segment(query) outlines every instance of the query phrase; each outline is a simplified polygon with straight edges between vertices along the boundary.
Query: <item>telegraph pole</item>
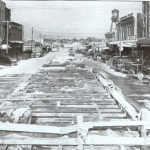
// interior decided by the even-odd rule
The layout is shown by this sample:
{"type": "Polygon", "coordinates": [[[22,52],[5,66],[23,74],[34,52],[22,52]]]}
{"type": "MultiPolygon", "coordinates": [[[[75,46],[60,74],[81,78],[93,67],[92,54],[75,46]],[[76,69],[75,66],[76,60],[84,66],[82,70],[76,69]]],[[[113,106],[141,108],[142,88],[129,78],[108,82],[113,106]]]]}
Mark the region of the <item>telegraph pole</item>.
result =
{"type": "Polygon", "coordinates": [[[51,48],[52,46],[52,36],[51,38],[51,48]]]}
{"type": "Polygon", "coordinates": [[[119,55],[121,58],[121,53],[122,49],[121,44],[121,21],[119,19],[119,55]]]}
{"type": "Polygon", "coordinates": [[[8,42],[9,38],[8,40],[9,36],[9,23],[12,21],[1,21],[5,23],[6,23],[7,30],[6,33],[6,46],[7,44],[6,48],[6,52],[8,55],[8,42]]]}
{"type": "Polygon", "coordinates": [[[40,48],[41,46],[41,32],[40,34],[40,48]]]}
{"type": "Polygon", "coordinates": [[[32,47],[33,35],[33,26],[32,28],[32,34],[31,45],[31,50],[32,52],[32,47]]]}

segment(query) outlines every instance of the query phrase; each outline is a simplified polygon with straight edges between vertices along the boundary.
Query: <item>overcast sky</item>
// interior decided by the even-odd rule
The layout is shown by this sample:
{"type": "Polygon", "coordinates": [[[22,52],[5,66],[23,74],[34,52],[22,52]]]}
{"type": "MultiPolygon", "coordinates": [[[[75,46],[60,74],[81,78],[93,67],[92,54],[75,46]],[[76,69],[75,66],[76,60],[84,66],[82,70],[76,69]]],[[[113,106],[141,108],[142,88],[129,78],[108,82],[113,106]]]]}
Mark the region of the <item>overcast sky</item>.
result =
{"type": "Polygon", "coordinates": [[[105,33],[110,30],[111,20],[111,12],[114,8],[118,9],[120,13],[120,17],[132,13],[137,13],[142,11],[142,2],[127,2],[93,1],[9,1],[3,0],[6,2],[6,6],[11,9],[11,20],[24,25],[25,27],[25,38],[29,39],[31,32],[30,28],[33,27],[34,29],[34,38],[39,38],[39,33],[41,33],[47,37],[52,37],[52,38],[60,36],[60,38],[81,38],[92,37],[103,38],[105,33]]]}

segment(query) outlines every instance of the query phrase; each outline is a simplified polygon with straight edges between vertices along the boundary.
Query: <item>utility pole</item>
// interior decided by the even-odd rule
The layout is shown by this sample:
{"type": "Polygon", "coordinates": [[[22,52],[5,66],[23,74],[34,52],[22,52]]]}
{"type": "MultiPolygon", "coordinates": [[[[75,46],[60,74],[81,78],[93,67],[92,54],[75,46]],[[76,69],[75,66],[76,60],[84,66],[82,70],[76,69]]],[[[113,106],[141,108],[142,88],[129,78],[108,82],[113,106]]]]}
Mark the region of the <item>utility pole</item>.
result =
{"type": "Polygon", "coordinates": [[[121,53],[122,49],[121,44],[121,21],[119,19],[119,54],[121,58],[121,53]]]}
{"type": "Polygon", "coordinates": [[[52,46],[52,36],[51,38],[51,48],[52,46]]]}
{"type": "Polygon", "coordinates": [[[46,34],[45,36],[44,34],[43,40],[43,44],[44,46],[45,40],[46,34]]]}
{"type": "Polygon", "coordinates": [[[32,28],[32,34],[31,45],[31,50],[32,52],[32,47],[33,35],[33,26],[32,28]]]}
{"type": "Polygon", "coordinates": [[[40,48],[41,46],[41,32],[40,34],[40,48]]]}
{"type": "Polygon", "coordinates": [[[7,27],[6,36],[6,46],[7,44],[6,48],[6,52],[8,55],[8,44],[9,40],[8,42],[9,38],[8,40],[9,36],[9,23],[12,21],[1,21],[5,23],[6,23],[6,29],[7,27]]]}

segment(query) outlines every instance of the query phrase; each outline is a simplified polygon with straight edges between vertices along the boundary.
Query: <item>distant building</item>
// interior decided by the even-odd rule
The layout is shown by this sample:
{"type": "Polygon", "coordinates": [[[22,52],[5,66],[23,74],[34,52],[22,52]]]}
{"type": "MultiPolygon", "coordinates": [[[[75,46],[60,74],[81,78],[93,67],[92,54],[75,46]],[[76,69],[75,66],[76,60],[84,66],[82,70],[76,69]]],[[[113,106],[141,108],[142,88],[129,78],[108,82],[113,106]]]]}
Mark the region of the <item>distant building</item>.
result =
{"type": "Polygon", "coordinates": [[[28,51],[32,50],[33,53],[38,52],[42,52],[42,44],[40,47],[40,42],[36,42],[35,40],[27,40],[29,41],[24,41],[23,50],[24,51],[28,51]]]}
{"type": "Polygon", "coordinates": [[[142,8],[143,22],[144,26],[143,31],[143,37],[149,37],[150,35],[150,1],[143,1],[142,4],[142,8]]]}
{"type": "Polygon", "coordinates": [[[14,22],[10,22],[9,25],[9,41],[12,42],[16,42],[20,43],[23,42],[23,26],[21,24],[14,22]]]}

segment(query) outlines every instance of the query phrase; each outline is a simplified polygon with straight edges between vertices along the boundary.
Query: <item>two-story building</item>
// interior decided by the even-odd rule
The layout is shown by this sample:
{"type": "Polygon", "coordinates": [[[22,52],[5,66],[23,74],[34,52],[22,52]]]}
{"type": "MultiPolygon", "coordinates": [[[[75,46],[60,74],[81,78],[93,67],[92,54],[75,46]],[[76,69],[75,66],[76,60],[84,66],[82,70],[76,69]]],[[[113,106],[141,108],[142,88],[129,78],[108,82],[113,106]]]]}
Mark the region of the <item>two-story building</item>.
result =
{"type": "Polygon", "coordinates": [[[123,56],[127,56],[131,57],[133,54],[133,50],[135,46],[136,48],[136,43],[139,38],[142,38],[143,23],[142,19],[143,19],[141,14],[140,13],[136,13],[136,14],[131,13],[118,19],[116,23],[115,37],[113,41],[109,42],[109,47],[116,50],[116,51],[119,56],[119,52],[121,49],[121,55],[123,56]]]}
{"type": "Polygon", "coordinates": [[[142,8],[143,22],[144,26],[143,27],[143,37],[149,37],[150,35],[150,1],[143,1],[142,4],[142,8]]]}
{"type": "Polygon", "coordinates": [[[19,59],[18,57],[21,57],[23,52],[23,26],[21,24],[14,22],[10,22],[9,25],[9,39],[8,37],[9,41],[9,43],[10,49],[9,47],[9,52],[8,54],[12,57],[17,57],[17,59],[19,59]]]}
{"type": "Polygon", "coordinates": [[[2,21],[5,21],[5,12],[6,4],[2,1],[0,0],[0,47],[2,44],[2,42],[4,38],[5,33],[4,26],[4,22],[2,21]]]}
{"type": "Polygon", "coordinates": [[[139,50],[140,59],[141,59],[143,63],[150,64],[150,58],[149,60],[150,56],[150,2],[148,1],[143,1],[142,4],[142,8],[143,24],[143,38],[138,40],[137,44],[138,52],[139,50]]]}

